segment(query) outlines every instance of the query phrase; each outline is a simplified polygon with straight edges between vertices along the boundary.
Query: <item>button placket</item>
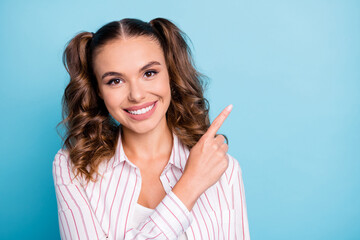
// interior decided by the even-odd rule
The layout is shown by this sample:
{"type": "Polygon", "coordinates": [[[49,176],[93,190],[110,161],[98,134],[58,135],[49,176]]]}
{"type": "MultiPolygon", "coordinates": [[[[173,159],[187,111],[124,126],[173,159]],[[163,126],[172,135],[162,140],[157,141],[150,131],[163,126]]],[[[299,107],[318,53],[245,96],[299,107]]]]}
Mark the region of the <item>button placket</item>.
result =
{"type": "Polygon", "coordinates": [[[172,188],[167,180],[165,175],[161,175],[163,176],[160,176],[160,179],[166,193],[169,193],[172,189],[172,188]]]}
{"type": "Polygon", "coordinates": [[[170,166],[169,163],[165,168],[160,177],[160,180],[163,186],[166,193],[168,193],[172,190],[173,186],[170,181],[167,177],[166,174],[170,166]]]}

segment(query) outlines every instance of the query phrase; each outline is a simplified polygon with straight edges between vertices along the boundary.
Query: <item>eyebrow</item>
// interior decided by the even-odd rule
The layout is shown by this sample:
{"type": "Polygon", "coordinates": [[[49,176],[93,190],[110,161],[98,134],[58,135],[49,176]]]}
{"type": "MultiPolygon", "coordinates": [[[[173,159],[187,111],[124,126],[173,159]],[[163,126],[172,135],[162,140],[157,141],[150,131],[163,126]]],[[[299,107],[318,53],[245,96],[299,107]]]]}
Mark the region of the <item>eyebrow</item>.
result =
{"type": "MultiPolygon", "coordinates": [[[[142,67],[139,71],[140,72],[152,66],[153,65],[162,65],[158,62],[156,61],[152,61],[148,63],[142,67]]],[[[123,74],[118,72],[107,72],[103,74],[101,79],[103,79],[108,76],[123,76],[123,74]]]]}

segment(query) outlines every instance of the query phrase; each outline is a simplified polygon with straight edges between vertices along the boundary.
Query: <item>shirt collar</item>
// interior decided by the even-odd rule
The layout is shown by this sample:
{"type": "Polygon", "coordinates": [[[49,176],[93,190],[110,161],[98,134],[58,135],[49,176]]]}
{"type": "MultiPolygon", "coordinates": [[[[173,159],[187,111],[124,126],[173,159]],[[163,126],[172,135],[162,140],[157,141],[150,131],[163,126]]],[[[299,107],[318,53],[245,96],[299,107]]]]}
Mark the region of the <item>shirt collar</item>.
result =
{"type": "MultiPolygon", "coordinates": [[[[189,151],[188,147],[183,144],[175,133],[172,133],[173,137],[173,145],[171,153],[168,164],[170,164],[178,168],[182,171],[184,170],[189,153],[189,151]]],[[[126,161],[131,165],[135,167],[135,165],[129,161],[127,157],[124,152],[121,136],[122,132],[120,127],[117,145],[116,147],[116,151],[112,162],[111,160],[109,164],[111,164],[112,168],[116,167],[116,166],[124,161],[126,161]]]]}

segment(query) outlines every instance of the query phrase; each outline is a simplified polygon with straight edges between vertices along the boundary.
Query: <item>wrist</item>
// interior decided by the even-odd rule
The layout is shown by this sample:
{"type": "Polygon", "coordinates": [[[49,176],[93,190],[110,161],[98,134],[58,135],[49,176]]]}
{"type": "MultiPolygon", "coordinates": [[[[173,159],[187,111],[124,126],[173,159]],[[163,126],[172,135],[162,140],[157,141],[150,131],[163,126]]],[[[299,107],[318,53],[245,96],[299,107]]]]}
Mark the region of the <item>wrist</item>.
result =
{"type": "Polygon", "coordinates": [[[188,209],[190,212],[197,200],[203,192],[203,191],[200,190],[199,185],[194,183],[191,179],[186,177],[186,175],[183,175],[172,189],[173,193],[181,200],[188,209]]]}

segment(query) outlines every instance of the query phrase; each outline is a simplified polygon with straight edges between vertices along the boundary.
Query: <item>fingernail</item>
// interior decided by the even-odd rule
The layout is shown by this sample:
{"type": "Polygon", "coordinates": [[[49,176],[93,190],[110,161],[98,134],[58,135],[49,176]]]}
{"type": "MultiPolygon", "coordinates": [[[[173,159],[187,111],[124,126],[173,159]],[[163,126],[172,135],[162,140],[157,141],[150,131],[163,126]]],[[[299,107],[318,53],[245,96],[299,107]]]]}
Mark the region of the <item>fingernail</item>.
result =
{"type": "Polygon", "coordinates": [[[231,103],[230,105],[226,107],[227,112],[228,111],[231,111],[233,107],[233,105],[231,103]]]}

